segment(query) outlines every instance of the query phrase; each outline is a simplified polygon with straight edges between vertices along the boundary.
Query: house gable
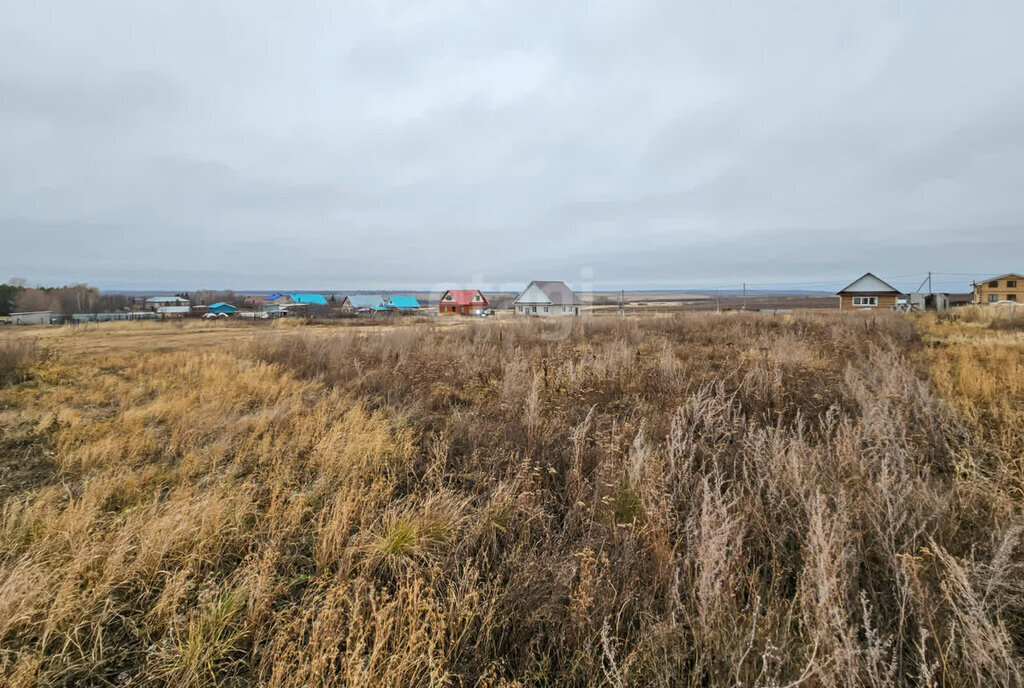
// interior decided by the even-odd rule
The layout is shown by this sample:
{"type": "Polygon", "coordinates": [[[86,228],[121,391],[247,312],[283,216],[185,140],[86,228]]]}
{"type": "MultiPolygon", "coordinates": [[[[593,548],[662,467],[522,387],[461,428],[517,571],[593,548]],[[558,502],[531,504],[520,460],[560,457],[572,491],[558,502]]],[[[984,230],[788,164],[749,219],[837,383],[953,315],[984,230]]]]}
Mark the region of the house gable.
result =
{"type": "Polygon", "coordinates": [[[896,289],[871,273],[867,273],[843,289],[838,292],[838,294],[900,294],[899,290],[896,289]]]}
{"type": "Polygon", "coordinates": [[[553,303],[536,282],[531,282],[529,286],[520,294],[515,301],[515,305],[532,305],[536,304],[541,305],[549,305],[553,303]]]}

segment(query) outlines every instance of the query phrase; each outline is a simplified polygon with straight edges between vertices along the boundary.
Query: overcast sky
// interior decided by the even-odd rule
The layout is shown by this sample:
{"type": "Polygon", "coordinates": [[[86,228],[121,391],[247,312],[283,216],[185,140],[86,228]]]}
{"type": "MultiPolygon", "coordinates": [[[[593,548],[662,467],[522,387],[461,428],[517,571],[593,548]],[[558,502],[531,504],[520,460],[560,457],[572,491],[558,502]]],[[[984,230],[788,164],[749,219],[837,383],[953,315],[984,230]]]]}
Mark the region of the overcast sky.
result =
{"type": "MultiPolygon", "coordinates": [[[[925,271],[990,274],[1024,270],[1024,6],[1020,0],[655,1],[353,2],[0,0],[0,281],[14,275],[45,284],[85,281],[108,288],[408,288],[470,283],[514,289],[531,279],[563,279],[580,287],[711,287],[745,281],[755,284],[847,283],[868,269],[902,287],[925,271]]],[[[946,275],[950,288],[967,291],[968,276],[946,275]]]]}

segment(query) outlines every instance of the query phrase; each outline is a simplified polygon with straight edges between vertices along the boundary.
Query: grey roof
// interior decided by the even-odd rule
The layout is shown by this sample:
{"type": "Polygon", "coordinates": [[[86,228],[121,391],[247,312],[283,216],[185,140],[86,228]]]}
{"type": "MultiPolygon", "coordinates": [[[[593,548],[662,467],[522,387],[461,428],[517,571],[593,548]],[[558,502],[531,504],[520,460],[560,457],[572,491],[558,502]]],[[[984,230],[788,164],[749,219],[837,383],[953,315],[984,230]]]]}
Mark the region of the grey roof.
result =
{"type": "Polygon", "coordinates": [[[521,305],[522,304],[542,303],[546,305],[582,305],[582,302],[568,285],[562,281],[545,281],[533,280],[514,302],[521,305]],[[536,285],[539,289],[547,298],[548,302],[534,302],[521,300],[532,285],[536,285]]]}
{"type": "Polygon", "coordinates": [[[358,309],[374,309],[382,305],[385,299],[382,295],[372,295],[359,294],[355,295],[350,295],[347,297],[352,307],[358,309]]]}
{"type": "Polygon", "coordinates": [[[154,303],[175,303],[173,302],[187,303],[189,300],[178,296],[157,296],[146,299],[147,302],[154,303]]]}

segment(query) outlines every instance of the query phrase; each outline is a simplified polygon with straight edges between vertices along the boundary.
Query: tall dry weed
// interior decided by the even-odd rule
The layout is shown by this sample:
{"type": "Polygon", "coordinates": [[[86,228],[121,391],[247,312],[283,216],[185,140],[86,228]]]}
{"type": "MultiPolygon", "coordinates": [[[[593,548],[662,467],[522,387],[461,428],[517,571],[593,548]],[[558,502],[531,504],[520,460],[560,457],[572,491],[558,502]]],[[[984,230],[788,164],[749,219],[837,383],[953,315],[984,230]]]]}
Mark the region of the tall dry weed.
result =
{"type": "Polygon", "coordinates": [[[756,314],[696,315],[665,318],[608,318],[559,326],[527,322],[472,323],[462,327],[408,326],[382,332],[323,328],[256,334],[249,345],[192,352],[92,354],[55,380],[0,391],[3,429],[53,449],[52,473],[5,499],[0,516],[0,670],[10,685],[98,683],[142,685],[775,686],[1020,685],[1024,608],[1019,469],[1015,459],[1015,385],[992,371],[1020,366],[1020,350],[1005,345],[1007,333],[963,322],[911,321],[895,315],[819,314],[766,318],[756,314]]]}

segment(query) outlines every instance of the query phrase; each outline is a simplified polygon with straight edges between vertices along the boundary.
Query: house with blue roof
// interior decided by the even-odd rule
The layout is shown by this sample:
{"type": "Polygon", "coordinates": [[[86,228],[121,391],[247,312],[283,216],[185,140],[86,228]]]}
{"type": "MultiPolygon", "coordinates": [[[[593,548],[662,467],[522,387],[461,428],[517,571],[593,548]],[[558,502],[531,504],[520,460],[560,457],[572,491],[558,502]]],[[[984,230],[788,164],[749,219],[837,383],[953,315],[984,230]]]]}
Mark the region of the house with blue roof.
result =
{"type": "Polygon", "coordinates": [[[281,293],[274,293],[264,297],[265,305],[280,305],[292,303],[292,299],[290,295],[281,293]]]}
{"type": "Polygon", "coordinates": [[[386,298],[384,305],[385,309],[405,314],[418,312],[420,308],[420,304],[415,297],[406,295],[393,295],[386,298]]]}
{"type": "Polygon", "coordinates": [[[300,304],[326,306],[328,303],[324,296],[317,294],[294,293],[289,295],[293,303],[300,304]]]}

